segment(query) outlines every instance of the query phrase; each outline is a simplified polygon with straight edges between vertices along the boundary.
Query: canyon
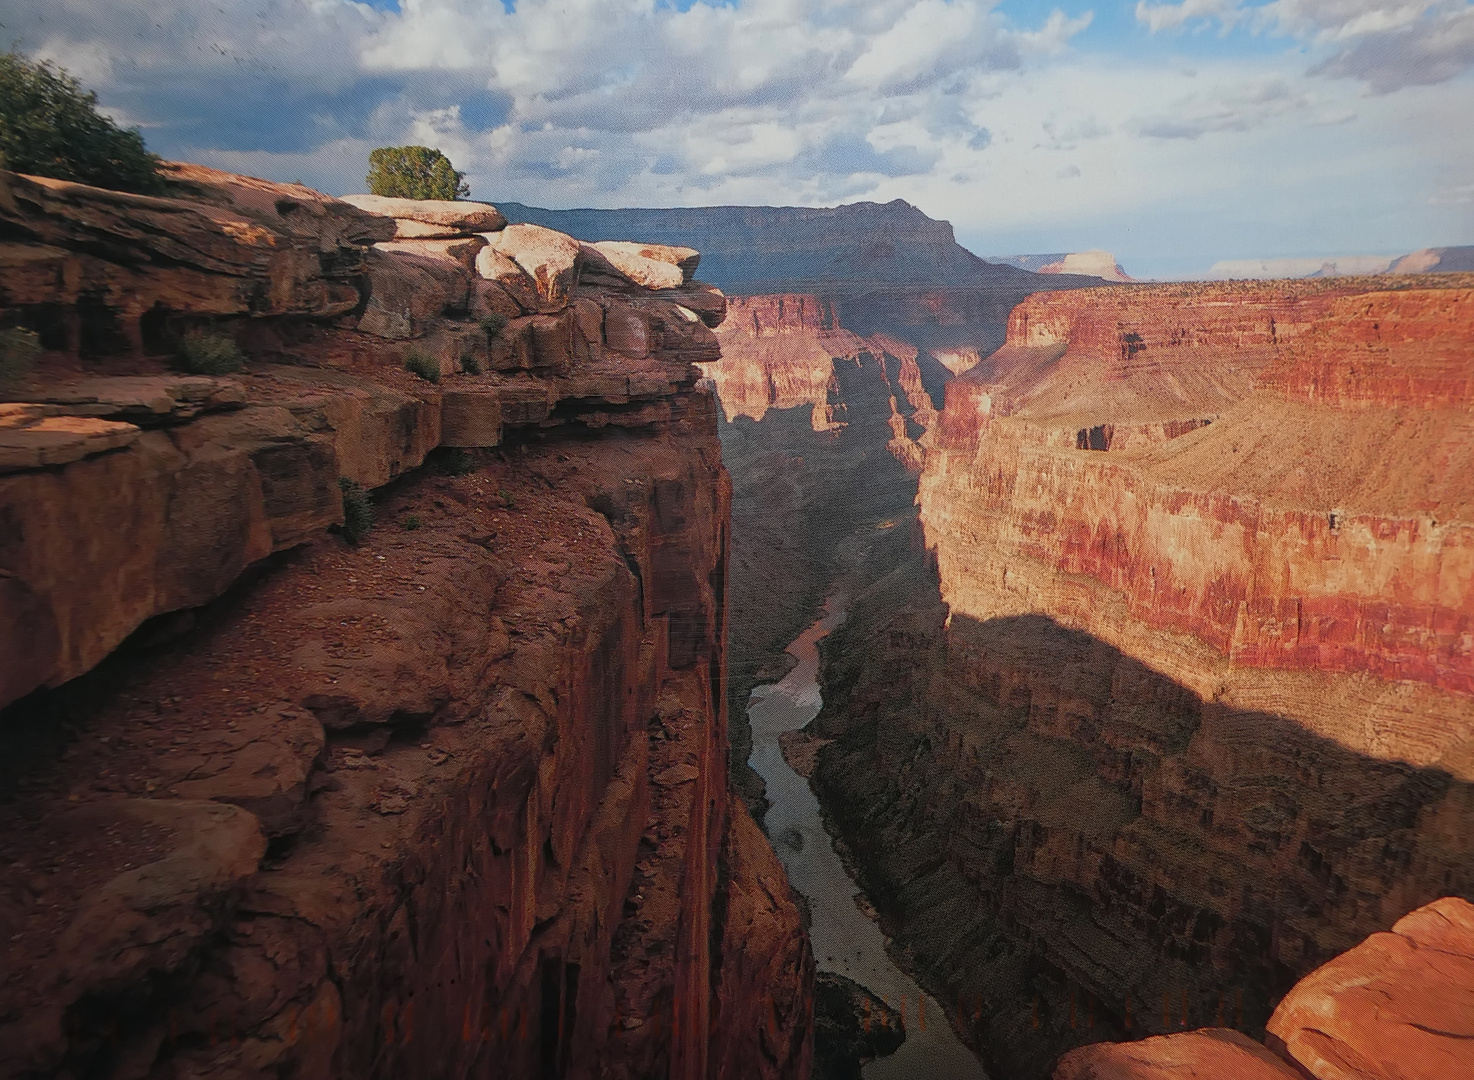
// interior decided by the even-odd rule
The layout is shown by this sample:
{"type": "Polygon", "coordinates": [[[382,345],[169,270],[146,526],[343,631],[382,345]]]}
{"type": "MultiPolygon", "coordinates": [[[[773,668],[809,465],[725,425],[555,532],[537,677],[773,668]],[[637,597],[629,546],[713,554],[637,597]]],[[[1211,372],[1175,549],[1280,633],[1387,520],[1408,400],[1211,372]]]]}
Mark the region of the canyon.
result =
{"type": "MultiPolygon", "coordinates": [[[[850,618],[821,644],[824,709],[810,727],[820,799],[895,947],[996,1075],[1161,1076],[1169,1063],[1200,1076],[1251,1075],[1230,1053],[1295,1062],[1315,1076],[1443,1076],[1438,1062],[1467,1062],[1462,1023],[1438,1018],[1440,996],[1409,977],[1397,992],[1410,1020],[1363,1009],[1361,1044],[1343,1027],[1303,1038],[1364,976],[1330,974],[1340,962],[1362,972],[1388,931],[1453,965],[1467,948],[1417,943],[1416,918],[1467,923],[1474,889],[1474,723],[1469,495],[1471,284],[1463,275],[1241,284],[1133,286],[1033,295],[1011,313],[1005,345],[947,383],[941,414],[925,434],[913,537],[874,538],[851,568],[850,618]],[[1410,1023],[1439,1045],[1360,1072],[1346,1070],[1370,1044],[1402,1045],[1410,1023]],[[1238,1029],[1184,1044],[1183,1028],[1238,1029]],[[1165,1036],[1064,1057],[1071,1047],[1165,1036]]],[[[1468,984],[1446,973],[1452,1006],[1467,1005],[1468,984]]]]}
{"type": "Polygon", "coordinates": [[[1135,1079],[1168,1075],[1426,1079],[1468,1075],[1474,983],[1474,431],[1474,276],[1446,272],[1258,283],[1143,285],[987,264],[908,204],[589,211],[348,197],[171,163],[165,199],[0,172],[0,947],[0,1060],[8,1076],[39,1077],[819,1077],[887,1074],[970,1047],[994,1078],[1135,1079]],[[898,1039],[908,996],[946,1014],[898,1039]],[[874,921],[853,958],[833,944],[854,920],[874,921]]]}
{"type": "Polygon", "coordinates": [[[582,245],[563,233],[511,224],[485,204],[376,204],[373,213],[305,188],[170,164],[168,198],[137,196],[0,172],[0,291],[6,383],[0,413],[0,741],[2,745],[0,1061],[7,1076],[806,1077],[812,1055],[813,957],[780,862],[727,783],[725,666],[730,483],[721,462],[715,405],[692,363],[715,360],[723,296],[693,279],[694,251],[582,245]]]}

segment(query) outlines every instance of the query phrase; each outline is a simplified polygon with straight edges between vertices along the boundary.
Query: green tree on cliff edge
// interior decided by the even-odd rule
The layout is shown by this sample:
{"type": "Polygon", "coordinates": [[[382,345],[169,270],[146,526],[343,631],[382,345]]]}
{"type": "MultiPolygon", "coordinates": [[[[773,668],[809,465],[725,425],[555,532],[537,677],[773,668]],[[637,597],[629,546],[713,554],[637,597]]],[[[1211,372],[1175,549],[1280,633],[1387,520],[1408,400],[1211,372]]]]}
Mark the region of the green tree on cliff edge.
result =
{"type": "Polygon", "coordinates": [[[455,200],[469,196],[469,187],[464,180],[464,174],[455,170],[449,159],[438,150],[422,146],[381,147],[369,153],[370,171],[366,179],[370,193],[378,196],[436,200],[455,200]]]}
{"type": "Polygon", "coordinates": [[[35,63],[14,49],[0,55],[0,168],[128,192],[151,194],[164,192],[164,182],[158,172],[160,157],[148,151],[138,130],[121,130],[112,120],[98,113],[96,93],[85,91],[73,77],[49,63],[35,63]]]}

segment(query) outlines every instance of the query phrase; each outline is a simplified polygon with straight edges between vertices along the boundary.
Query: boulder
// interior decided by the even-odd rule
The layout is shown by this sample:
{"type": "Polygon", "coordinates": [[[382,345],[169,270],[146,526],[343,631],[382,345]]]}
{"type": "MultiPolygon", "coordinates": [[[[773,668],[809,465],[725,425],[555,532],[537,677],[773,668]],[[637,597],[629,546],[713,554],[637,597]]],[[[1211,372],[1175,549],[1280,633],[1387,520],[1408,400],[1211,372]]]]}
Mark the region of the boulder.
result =
{"type": "Polygon", "coordinates": [[[587,297],[582,297],[574,301],[572,307],[575,323],[575,353],[578,358],[586,360],[595,359],[602,355],[604,346],[603,333],[604,309],[594,300],[587,297]]]}
{"type": "Polygon", "coordinates": [[[1063,1055],[1055,1067],[1052,1080],[1300,1080],[1299,1074],[1281,1059],[1245,1035],[1229,1029],[1211,1028],[1154,1037],[1130,1043],[1100,1043],[1080,1047],[1063,1055]]]}
{"type": "Polygon", "coordinates": [[[158,985],[187,974],[200,949],[227,926],[232,899],[238,897],[266,850],[266,840],[254,816],[238,808],[208,800],[104,799],[63,814],[51,825],[53,835],[78,846],[83,835],[149,836],[152,842],[149,861],[97,882],[55,942],[55,952],[29,990],[43,1002],[24,1013],[0,1043],[0,1070],[4,1075],[51,1074],[61,1071],[68,1048],[67,1022],[92,993],[135,985],[158,985]]]}
{"type": "Polygon", "coordinates": [[[498,371],[524,370],[533,366],[533,349],[531,337],[531,317],[525,316],[511,319],[497,336],[488,343],[489,368],[498,371]]]}
{"type": "Polygon", "coordinates": [[[376,249],[395,253],[442,259],[460,266],[470,273],[475,271],[477,254],[485,246],[485,242],[479,235],[461,238],[447,239],[399,239],[375,245],[376,249]]]}
{"type": "Polygon", "coordinates": [[[648,289],[674,288],[690,282],[700,258],[699,252],[690,248],[616,241],[604,241],[589,245],[628,279],[648,289]]]}
{"type": "Polygon", "coordinates": [[[237,213],[281,236],[308,241],[319,250],[350,249],[393,238],[392,224],[369,212],[300,184],[285,184],[218,170],[191,163],[165,162],[164,174],[175,197],[237,213]]]}
{"type": "Polygon", "coordinates": [[[540,302],[537,285],[533,278],[508,255],[492,246],[486,246],[477,253],[475,265],[476,272],[480,278],[498,285],[517,305],[520,313],[531,313],[540,310],[540,302]]]}
{"type": "Polygon", "coordinates": [[[1402,1080],[1469,1080],[1474,1077],[1474,905],[1456,897],[1446,897],[1411,912],[1393,925],[1391,932],[1375,934],[1305,977],[1282,1000],[1267,1025],[1271,1044],[1280,1046],[1317,1080],[1364,1080],[1369,1077],[1402,1080]]]}
{"type": "Polygon", "coordinates": [[[310,774],[324,751],[325,737],[322,727],[314,718],[289,709],[247,735],[228,734],[219,752],[203,754],[204,763],[190,765],[188,776],[170,782],[169,787],[183,799],[216,801],[237,806],[255,815],[267,836],[275,837],[299,832],[304,824],[310,774]]]}
{"type": "Polygon", "coordinates": [[[471,281],[470,303],[469,308],[471,317],[479,320],[492,315],[499,315],[508,320],[520,316],[525,310],[501,283],[478,276],[471,281]]]}
{"type": "Polygon", "coordinates": [[[237,379],[175,374],[90,378],[41,389],[30,395],[35,401],[54,406],[54,414],[82,417],[93,417],[129,423],[145,428],[168,426],[189,421],[204,413],[240,408],[246,401],[244,385],[237,379]]]}
{"type": "Polygon", "coordinates": [[[568,305],[572,289],[577,284],[581,252],[581,244],[565,234],[531,224],[510,225],[500,232],[484,234],[489,246],[512,260],[532,279],[536,289],[539,311],[545,313],[560,310],[568,305]]]}
{"type": "Polygon", "coordinates": [[[493,232],[506,228],[506,218],[496,207],[481,202],[436,200],[415,200],[363,194],[343,196],[342,201],[370,213],[392,218],[396,223],[395,236],[403,238],[450,238],[484,232],[493,232]]]}
{"type": "Polygon", "coordinates": [[[470,277],[462,265],[446,258],[387,251],[376,248],[368,254],[369,299],[357,326],[359,330],[379,337],[398,340],[420,337],[445,311],[466,308],[470,277]]]}

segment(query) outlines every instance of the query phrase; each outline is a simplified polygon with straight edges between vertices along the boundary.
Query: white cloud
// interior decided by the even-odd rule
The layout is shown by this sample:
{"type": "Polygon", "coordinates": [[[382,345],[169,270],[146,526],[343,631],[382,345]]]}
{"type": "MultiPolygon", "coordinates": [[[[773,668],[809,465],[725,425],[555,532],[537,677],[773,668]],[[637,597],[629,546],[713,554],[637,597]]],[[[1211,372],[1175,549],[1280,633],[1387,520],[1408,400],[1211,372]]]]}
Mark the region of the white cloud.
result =
{"type": "Polygon", "coordinates": [[[345,0],[171,0],[49,0],[0,15],[24,47],[75,69],[115,115],[139,125],[162,152],[345,192],[361,188],[370,147],[412,141],[439,147],[469,176],[473,197],[562,205],[820,204],[901,197],[951,221],[983,251],[1112,249],[1135,269],[1166,245],[1228,245],[1213,257],[1415,247],[1474,241],[1466,178],[1474,172],[1474,146],[1461,133],[1474,109],[1474,81],[1462,76],[1471,30],[1466,0],[1192,0],[1138,3],[1137,19],[1160,35],[1149,57],[1092,28],[1091,13],[1008,17],[993,0],[699,0],[684,11],[659,0],[520,0],[510,12],[500,0],[404,0],[396,13],[345,0]],[[1294,37],[1295,48],[1243,50],[1243,32],[1294,37]],[[1185,41],[1191,55],[1171,56],[1172,33],[1209,28],[1185,41]]]}
{"type": "Polygon", "coordinates": [[[1406,86],[1433,84],[1451,79],[1474,66],[1474,5],[1467,0],[1279,0],[1247,6],[1240,0],[1181,0],[1177,3],[1154,3],[1138,0],[1135,17],[1154,32],[1180,29],[1189,24],[1218,23],[1225,32],[1241,25],[1292,37],[1318,48],[1325,56],[1311,71],[1317,74],[1362,80],[1376,93],[1388,93],[1406,86]]]}

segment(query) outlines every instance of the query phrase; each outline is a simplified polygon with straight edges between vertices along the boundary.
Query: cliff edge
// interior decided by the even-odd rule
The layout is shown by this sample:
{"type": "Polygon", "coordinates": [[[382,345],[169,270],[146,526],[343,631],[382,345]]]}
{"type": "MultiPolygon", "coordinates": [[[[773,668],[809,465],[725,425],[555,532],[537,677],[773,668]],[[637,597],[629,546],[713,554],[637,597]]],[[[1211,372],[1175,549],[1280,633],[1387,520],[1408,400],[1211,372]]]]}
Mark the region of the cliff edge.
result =
{"type": "Polygon", "coordinates": [[[592,247],[550,230],[510,225],[487,204],[339,201],[305,189],[178,164],[168,198],[141,197],[0,172],[0,316],[7,364],[0,423],[1,863],[0,1061],[7,1076],[806,1077],[811,1054],[812,958],[781,864],[727,787],[725,673],[729,484],[720,460],[715,405],[692,362],[716,360],[724,297],[691,278],[696,252],[645,245],[592,247]]]}

